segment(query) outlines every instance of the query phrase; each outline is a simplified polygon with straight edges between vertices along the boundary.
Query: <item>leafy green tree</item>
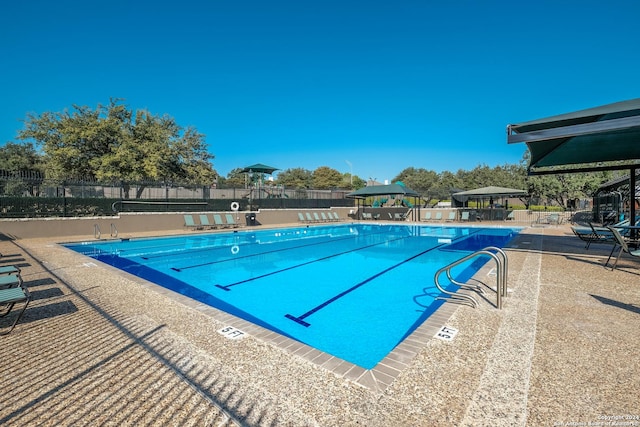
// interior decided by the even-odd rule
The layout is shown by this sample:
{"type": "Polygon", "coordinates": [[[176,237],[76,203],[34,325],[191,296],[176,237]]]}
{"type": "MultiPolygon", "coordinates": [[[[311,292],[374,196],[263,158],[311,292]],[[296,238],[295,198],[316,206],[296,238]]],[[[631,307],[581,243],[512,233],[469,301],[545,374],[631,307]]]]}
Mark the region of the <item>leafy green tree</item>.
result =
{"type": "Polygon", "coordinates": [[[42,171],[43,169],[42,157],[36,151],[32,143],[26,143],[20,144],[13,142],[7,142],[5,145],[0,147],[0,168],[5,171],[10,172],[42,171]]]}
{"type": "Polygon", "coordinates": [[[246,174],[242,172],[243,168],[235,168],[228,173],[226,178],[222,182],[218,182],[225,187],[234,188],[244,188],[246,181],[246,174]]]}
{"type": "Polygon", "coordinates": [[[435,171],[418,168],[409,167],[404,170],[391,181],[396,182],[401,181],[408,187],[418,192],[425,192],[437,185],[439,179],[438,175],[435,171]]]}
{"type": "Polygon", "coordinates": [[[9,142],[0,148],[0,167],[5,175],[5,179],[1,181],[0,194],[18,196],[26,192],[33,196],[39,194],[39,180],[34,181],[30,178],[34,175],[40,175],[43,171],[42,159],[31,143],[21,144],[9,142]]]}
{"type": "MultiPolygon", "coordinates": [[[[169,115],[156,116],[145,110],[132,111],[115,99],[111,99],[108,106],[99,105],[95,110],[88,107],[74,105],[72,109],[57,113],[46,112],[40,115],[29,114],[25,122],[25,128],[19,132],[19,138],[26,141],[33,141],[42,147],[46,166],[46,173],[49,178],[58,179],[74,178],[123,181],[126,198],[129,192],[128,182],[133,181],[141,182],[150,181],[181,182],[192,183],[213,182],[216,174],[210,161],[214,157],[206,150],[205,137],[193,128],[182,129],[169,115]]],[[[140,185],[136,197],[140,196],[145,187],[140,185]]]]}
{"type": "Polygon", "coordinates": [[[304,189],[312,188],[313,180],[313,176],[312,172],[306,169],[302,168],[294,168],[281,171],[278,175],[277,184],[283,186],[287,188],[304,189]]]}
{"type": "Polygon", "coordinates": [[[342,182],[342,174],[338,171],[332,168],[325,166],[321,166],[314,171],[312,175],[312,184],[313,188],[318,189],[328,189],[340,187],[342,182]]]}

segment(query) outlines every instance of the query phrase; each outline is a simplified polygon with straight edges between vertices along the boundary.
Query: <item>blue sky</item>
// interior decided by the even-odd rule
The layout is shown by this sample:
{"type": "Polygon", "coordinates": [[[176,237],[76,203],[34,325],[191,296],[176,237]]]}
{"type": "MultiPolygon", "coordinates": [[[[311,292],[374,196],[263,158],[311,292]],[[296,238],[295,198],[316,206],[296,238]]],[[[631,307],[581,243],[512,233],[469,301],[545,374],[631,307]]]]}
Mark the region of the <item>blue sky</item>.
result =
{"type": "Polygon", "coordinates": [[[75,104],[94,107],[120,97],[132,109],[145,108],[157,115],[169,114],[182,126],[193,126],[205,135],[217,171],[224,176],[233,169],[261,162],[281,169],[329,167],[367,179],[390,180],[408,166],[439,171],[518,163],[525,152],[525,144],[506,144],[506,125],[640,97],[640,32],[637,24],[640,8],[638,1],[448,1],[240,1],[55,1],[4,2],[0,19],[0,90],[0,144],[14,140],[28,112],[61,111],[75,104]]]}

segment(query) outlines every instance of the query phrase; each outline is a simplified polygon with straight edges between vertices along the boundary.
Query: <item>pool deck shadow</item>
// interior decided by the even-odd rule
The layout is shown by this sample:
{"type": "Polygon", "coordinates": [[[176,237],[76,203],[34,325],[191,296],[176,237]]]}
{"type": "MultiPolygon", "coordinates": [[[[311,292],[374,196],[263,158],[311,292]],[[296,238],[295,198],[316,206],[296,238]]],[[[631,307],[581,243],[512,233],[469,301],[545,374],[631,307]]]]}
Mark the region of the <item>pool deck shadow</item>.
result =
{"type": "MultiPolygon", "coordinates": [[[[372,370],[363,369],[82,256],[58,245],[56,239],[1,240],[0,252],[19,258],[26,283],[38,295],[12,334],[0,337],[0,367],[4,396],[0,411],[0,425],[141,425],[352,426],[423,426],[442,425],[533,426],[604,421],[606,416],[639,417],[637,398],[640,393],[640,341],[636,338],[640,325],[640,263],[623,255],[615,272],[602,267],[612,247],[594,244],[588,251],[567,225],[547,227],[526,227],[507,249],[509,260],[509,291],[501,311],[496,308],[494,296],[488,290],[476,308],[445,303],[431,318],[372,370]],[[452,341],[437,340],[434,335],[443,324],[459,331],[452,341]],[[243,339],[230,339],[218,331],[230,325],[247,333],[243,339]]],[[[489,285],[495,280],[495,272],[488,263],[474,278],[489,285]]],[[[11,315],[0,319],[0,328],[12,320],[11,315]]]]}

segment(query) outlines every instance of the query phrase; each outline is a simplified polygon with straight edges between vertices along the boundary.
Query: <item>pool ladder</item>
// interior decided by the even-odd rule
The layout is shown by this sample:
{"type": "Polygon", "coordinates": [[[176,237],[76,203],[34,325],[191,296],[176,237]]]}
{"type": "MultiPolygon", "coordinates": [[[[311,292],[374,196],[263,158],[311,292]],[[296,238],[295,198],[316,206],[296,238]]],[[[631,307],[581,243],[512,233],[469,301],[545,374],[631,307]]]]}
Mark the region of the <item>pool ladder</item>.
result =
{"type": "MultiPolygon", "coordinates": [[[[118,231],[114,223],[110,223],[110,236],[113,237],[117,237],[118,233],[118,231]]],[[[100,228],[98,224],[94,224],[94,236],[97,240],[101,238],[101,232],[100,228]]]]}
{"type": "Polygon", "coordinates": [[[475,309],[478,305],[477,301],[470,295],[447,291],[439,282],[439,277],[442,273],[446,273],[448,280],[453,284],[465,289],[472,290],[484,295],[484,289],[479,285],[473,285],[459,282],[453,279],[451,275],[451,269],[467,261],[480,256],[490,256],[496,263],[496,299],[496,308],[502,309],[502,300],[507,294],[507,283],[508,261],[507,255],[501,248],[490,246],[466,256],[438,270],[435,274],[434,280],[438,290],[448,296],[442,296],[435,298],[448,301],[455,303],[469,305],[475,309]]]}

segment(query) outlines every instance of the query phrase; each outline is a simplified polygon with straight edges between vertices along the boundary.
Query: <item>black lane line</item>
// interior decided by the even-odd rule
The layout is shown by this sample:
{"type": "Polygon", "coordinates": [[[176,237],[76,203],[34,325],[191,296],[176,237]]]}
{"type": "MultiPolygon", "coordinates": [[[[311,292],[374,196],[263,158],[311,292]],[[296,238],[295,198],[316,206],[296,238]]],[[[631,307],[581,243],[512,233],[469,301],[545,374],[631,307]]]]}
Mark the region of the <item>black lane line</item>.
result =
{"type": "MultiPolygon", "coordinates": [[[[359,283],[335,296],[324,302],[300,316],[294,316],[290,314],[286,314],[285,317],[308,328],[311,324],[303,320],[311,315],[358,288],[378,277],[408,262],[434,250],[450,244],[451,243],[444,243],[421,252],[384,270],[381,271],[359,283]]],[[[457,240],[468,237],[469,235],[465,236],[461,236],[455,239],[452,239],[452,243],[457,240]]]]}
{"type": "Polygon", "coordinates": [[[283,272],[304,266],[317,262],[321,261],[353,252],[372,247],[407,238],[415,237],[413,236],[404,236],[389,240],[352,249],[338,253],[333,254],[309,261],[291,266],[248,279],[247,279],[224,286],[217,283],[215,286],[226,291],[230,291],[230,287],[253,281],[259,279],[283,272]]]}
{"type": "Polygon", "coordinates": [[[297,317],[290,314],[286,314],[285,317],[305,327],[309,327],[310,323],[304,321],[305,318],[311,315],[360,287],[378,277],[408,262],[433,250],[435,250],[447,244],[441,244],[417,254],[381,271],[359,283],[335,296],[303,314],[303,315],[297,317]]]}
{"type": "MultiPolygon", "coordinates": [[[[184,270],[227,262],[241,260],[241,259],[264,255],[277,252],[281,252],[325,244],[329,243],[333,243],[344,240],[350,240],[358,236],[350,235],[345,237],[335,238],[320,242],[316,242],[303,244],[286,248],[281,248],[253,254],[249,254],[238,257],[232,257],[214,261],[183,267],[171,267],[172,270],[179,272],[184,270]]],[[[382,232],[368,234],[370,235],[383,234],[382,232]]]]}

